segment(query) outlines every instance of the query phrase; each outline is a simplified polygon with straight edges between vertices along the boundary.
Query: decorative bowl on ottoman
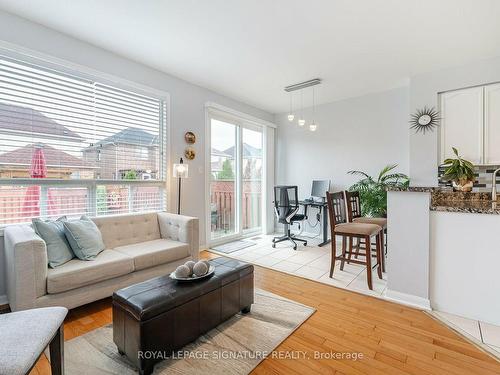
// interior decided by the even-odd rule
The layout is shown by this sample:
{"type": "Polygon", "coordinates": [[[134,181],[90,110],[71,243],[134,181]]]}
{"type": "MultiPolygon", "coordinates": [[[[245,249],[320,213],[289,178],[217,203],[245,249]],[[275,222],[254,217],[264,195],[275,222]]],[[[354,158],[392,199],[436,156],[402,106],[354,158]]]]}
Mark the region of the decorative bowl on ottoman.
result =
{"type": "Polygon", "coordinates": [[[193,281],[203,279],[213,274],[215,270],[215,267],[205,260],[195,262],[189,261],[182,265],[178,266],[176,270],[169,275],[171,279],[183,282],[186,281],[193,281]]]}

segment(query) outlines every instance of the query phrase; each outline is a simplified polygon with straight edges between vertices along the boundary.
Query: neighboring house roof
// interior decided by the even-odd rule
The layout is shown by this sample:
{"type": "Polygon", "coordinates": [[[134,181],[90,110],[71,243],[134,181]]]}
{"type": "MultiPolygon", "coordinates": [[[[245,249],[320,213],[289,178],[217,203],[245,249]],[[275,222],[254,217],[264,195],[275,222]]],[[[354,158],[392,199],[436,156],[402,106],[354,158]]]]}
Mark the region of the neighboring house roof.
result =
{"type": "Polygon", "coordinates": [[[103,139],[95,143],[95,145],[103,145],[116,143],[117,144],[129,144],[145,146],[154,146],[158,145],[158,136],[147,132],[141,129],[132,127],[129,127],[113,135],[103,139]]]}
{"type": "MultiPolygon", "coordinates": [[[[243,147],[242,154],[244,158],[250,158],[248,157],[257,158],[261,158],[262,156],[262,150],[245,143],[243,143],[243,147]]],[[[233,157],[235,148],[236,147],[232,146],[231,147],[225,150],[224,149],[224,153],[231,155],[231,157],[233,157]]]]}
{"type": "Polygon", "coordinates": [[[80,135],[55,121],[37,110],[27,107],[20,106],[3,103],[0,103],[0,128],[2,131],[9,130],[17,132],[23,132],[34,133],[41,136],[55,136],[73,138],[79,142],[83,139],[80,135]]]}
{"type": "MultiPolygon", "coordinates": [[[[65,167],[69,167],[81,169],[95,169],[91,165],[80,159],[61,150],[56,149],[48,145],[43,145],[43,150],[46,166],[52,168],[65,167]]],[[[32,154],[35,146],[31,144],[8,152],[0,154],[0,165],[21,166],[29,166],[31,163],[32,154]]]]}
{"type": "Polygon", "coordinates": [[[230,158],[233,156],[221,151],[220,151],[212,147],[211,150],[211,154],[212,156],[216,156],[230,158]]]}

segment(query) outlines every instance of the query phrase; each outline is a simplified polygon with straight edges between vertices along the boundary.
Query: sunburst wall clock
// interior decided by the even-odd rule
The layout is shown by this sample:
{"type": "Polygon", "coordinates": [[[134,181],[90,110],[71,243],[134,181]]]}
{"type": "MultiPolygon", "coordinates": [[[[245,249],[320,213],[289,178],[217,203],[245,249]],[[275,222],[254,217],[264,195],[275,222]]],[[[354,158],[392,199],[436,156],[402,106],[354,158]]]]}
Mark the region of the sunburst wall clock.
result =
{"type": "Polygon", "coordinates": [[[424,107],[423,109],[419,109],[413,114],[411,116],[410,124],[411,124],[410,128],[416,130],[416,133],[422,132],[424,134],[428,131],[433,131],[439,124],[440,117],[439,116],[439,112],[433,108],[424,107]]]}

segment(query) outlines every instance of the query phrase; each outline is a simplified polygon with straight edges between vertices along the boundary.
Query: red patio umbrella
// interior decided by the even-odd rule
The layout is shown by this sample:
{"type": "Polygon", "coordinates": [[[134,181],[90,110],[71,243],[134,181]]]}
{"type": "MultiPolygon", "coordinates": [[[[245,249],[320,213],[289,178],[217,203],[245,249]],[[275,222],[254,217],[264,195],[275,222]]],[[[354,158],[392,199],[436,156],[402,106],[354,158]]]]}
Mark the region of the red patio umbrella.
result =
{"type": "MultiPolygon", "coordinates": [[[[23,218],[27,219],[40,216],[40,207],[41,187],[36,185],[30,185],[26,191],[22,209],[22,214],[23,218]]],[[[30,167],[30,178],[46,178],[47,174],[47,169],[43,149],[43,145],[39,144],[34,146],[30,167]]],[[[49,190],[47,198],[49,211],[52,211],[54,206],[53,201],[49,190]]]]}

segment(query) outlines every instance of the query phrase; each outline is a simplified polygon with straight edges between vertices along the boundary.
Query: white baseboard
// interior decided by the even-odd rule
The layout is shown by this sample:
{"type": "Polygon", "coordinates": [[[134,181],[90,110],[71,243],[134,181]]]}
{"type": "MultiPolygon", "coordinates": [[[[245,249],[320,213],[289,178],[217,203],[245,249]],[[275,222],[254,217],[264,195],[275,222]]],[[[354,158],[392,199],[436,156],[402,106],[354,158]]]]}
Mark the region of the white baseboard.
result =
{"type": "Polygon", "coordinates": [[[422,297],[417,296],[396,291],[387,289],[385,293],[385,298],[394,302],[425,310],[432,311],[431,305],[430,304],[430,300],[422,297]]]}
{"type": "Polygon", "coordinates": [[[0,295],[0,306],[3,305],[9,304],[8,303],[8,299],[6,295],[0,295]]]}

